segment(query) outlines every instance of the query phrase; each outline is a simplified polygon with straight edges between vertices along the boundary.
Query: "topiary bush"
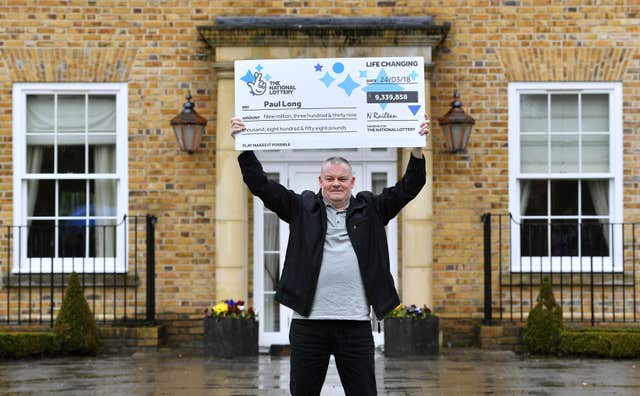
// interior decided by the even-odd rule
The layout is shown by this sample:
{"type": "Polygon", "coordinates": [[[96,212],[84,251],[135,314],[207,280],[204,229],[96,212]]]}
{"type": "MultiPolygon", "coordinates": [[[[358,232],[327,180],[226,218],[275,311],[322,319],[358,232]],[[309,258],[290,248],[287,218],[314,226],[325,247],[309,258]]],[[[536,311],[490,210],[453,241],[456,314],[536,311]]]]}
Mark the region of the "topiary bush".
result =
{"type": "Polygon", "coordinates": [[[524,331],[524,342],[526,350],[531,354],[550,355],[557,354],[559,350],[563,326],[562,317],[562,309],[556,302],[554,297],[549,279],[545,277],[541,283],[540,292],[535,306],[530,313],[524,331]]]}
{"type": "Polygon", "coordinates": [[[78,275],[74,272],[70,277],[69,282],[60,311],[56,319],[54,327],[54,333],[60,345],[62,353],[76,355],[96,355],[98,351],[98,331],[95,319],[84,296],[78,275]]]}

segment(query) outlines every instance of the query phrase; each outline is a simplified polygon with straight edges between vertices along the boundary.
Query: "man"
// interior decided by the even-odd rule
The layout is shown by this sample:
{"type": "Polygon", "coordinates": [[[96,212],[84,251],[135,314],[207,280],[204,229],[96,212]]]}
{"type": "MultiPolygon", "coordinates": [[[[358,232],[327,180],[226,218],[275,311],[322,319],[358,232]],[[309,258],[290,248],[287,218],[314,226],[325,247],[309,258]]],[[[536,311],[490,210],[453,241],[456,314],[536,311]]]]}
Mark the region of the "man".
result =
{"type": "MultiPolygon", "coordinates": [[[[276,290],[276,300],[295,311],[290,330],[291,355],[290,388],[292,395],[319,395],[325,378],[330,356],[334,355],[339,375],[346,395],[375,395],[374,346],[370,323],[370,305],[377,319],[381,320],[400,303],[390,270],[385,226],[410,201],[419,193],[426,180],[425,163],[421,148],[414,148],[404,176],[394,187],[386,188],[379,196],[367,191],[352,195],[355,180],[349,161],[340,157],[329,158],[322,165],[319,180],[320,192],[304,191],[298,194],[277,183],[268,180],[259,162],[252,151],[242,152],[238,158],[244,181],[252,193],[263,201],[264,205],[289,224],[289,238],[283,271],[276,290]]],[[[245,129],[245,124],[238,118],[232,118],[230,132],[233,137],[245,129]]],[[[423,135],[429,134],[430,122],[427,116],[416,133],[423,135]]]]}

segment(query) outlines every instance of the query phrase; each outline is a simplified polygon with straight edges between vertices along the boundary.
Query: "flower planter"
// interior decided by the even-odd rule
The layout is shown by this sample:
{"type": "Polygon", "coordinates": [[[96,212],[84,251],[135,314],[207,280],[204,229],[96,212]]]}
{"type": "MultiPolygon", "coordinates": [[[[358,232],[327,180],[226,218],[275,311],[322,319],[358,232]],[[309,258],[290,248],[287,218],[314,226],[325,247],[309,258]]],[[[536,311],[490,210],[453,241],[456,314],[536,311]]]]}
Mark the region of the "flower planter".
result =
{"type": "Polygon", "coordinates": [[[396,357],[423,355],[437,355],[439,352],[439,318],[435,316],[430,316],[425,319],[401,318],[388,318],[384,320],[385,356],[396,357]]]}
{"type": "Polygon", "coordinates": [[[241,356],[258,355],[258,322],[252,318],[234,318],[230,317],[224,318],[204,317],[204,341],[205,355],[211,357],[217,357],[230,358],[241,356]]]}

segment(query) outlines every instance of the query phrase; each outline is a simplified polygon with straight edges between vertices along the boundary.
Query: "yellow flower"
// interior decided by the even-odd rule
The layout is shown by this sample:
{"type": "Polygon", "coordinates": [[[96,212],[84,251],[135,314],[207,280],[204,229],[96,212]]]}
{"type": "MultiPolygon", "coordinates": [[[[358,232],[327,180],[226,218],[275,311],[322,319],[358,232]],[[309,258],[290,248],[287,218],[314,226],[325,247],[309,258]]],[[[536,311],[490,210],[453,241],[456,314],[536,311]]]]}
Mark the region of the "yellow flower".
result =
{"type": "Polygon", "coordinates": [[[217,316],[218,315],[223,315],[227,313],[228,311],[228,306],[226,302],[222,301],[221,301],[213,307],[213,309],[217,316]]]}

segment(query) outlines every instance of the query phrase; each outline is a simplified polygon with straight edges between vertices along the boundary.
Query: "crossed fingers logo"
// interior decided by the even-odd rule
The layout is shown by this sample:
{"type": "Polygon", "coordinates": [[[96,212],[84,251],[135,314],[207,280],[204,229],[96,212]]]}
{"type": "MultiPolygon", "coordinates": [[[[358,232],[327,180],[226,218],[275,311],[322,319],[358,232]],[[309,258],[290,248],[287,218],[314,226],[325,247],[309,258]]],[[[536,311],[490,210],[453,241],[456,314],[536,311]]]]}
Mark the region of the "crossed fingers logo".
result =
{"type": "Polygon", "coordinates": [[[262,78],[262,73],[258,72],[255,72],[254,75],[255,79],[251,82],[247,82],[247,84],[252,94],[257,96],[262,95],[266,92],[267,83],[262,78]]]}

